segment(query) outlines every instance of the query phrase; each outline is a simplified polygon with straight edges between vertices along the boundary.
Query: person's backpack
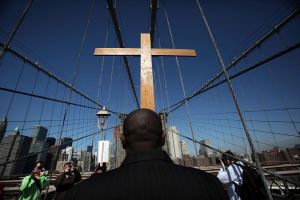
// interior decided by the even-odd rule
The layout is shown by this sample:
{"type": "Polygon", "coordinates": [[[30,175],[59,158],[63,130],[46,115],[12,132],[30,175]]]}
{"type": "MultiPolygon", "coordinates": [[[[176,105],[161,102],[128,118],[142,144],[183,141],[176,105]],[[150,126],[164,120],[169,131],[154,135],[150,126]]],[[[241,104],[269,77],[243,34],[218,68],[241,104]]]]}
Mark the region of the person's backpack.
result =
{"type": "Polygon", "coordinates": [[[236,163],[235,164],[237,165],[241,167],[242,167],[243,171],[242,176],[243,183],[240,185],[236,185],[238,184],[234,183],[236,192],[242,200],[263,200],[268,199],[267,193],[260,175],[257,170],[253,167],[248,165],[243,165],[236,163]]]}

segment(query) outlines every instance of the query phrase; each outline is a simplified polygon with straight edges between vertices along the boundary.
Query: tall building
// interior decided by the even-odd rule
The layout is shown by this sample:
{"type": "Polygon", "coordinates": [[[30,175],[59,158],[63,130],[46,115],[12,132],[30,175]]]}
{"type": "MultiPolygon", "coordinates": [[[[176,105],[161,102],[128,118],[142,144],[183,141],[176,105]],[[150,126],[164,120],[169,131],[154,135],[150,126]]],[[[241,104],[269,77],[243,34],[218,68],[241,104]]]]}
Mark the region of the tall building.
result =
{"type": "Polygon", "coordinates": [[[67,148],[66,146],[65,153],[66,157],[65,158],[66,161],[71,162],[73,157],[73,147],[69,146],[67,148]]]}
{"type": "MultiPolygon", "coordinates": [[[[19,128],[17,127],[12,134],[8,135],[8,136],[3,138],[0,145],[0,163],[4,163],[11,160],[22,157],[28,154],[32,139],[31,137],[20,135],[19,128]]],[[[17,160],[14,162],[9,163],[6,165],[0,166],[0,175],[3,176],[8,176],[16,174],[23,174],[26,162],[26,158],[22,158],[24,159],[17,160]]]]}
{"type": "Polygon", "coordinates": [[[61,139],[58,144],[61,145],[61,149],[64,149],[69,146],[72,146],[73,140],[72,138],[65,137],[61,139]]]}
{"type": "Polygon", "coordinates": [[[82,171],[90,171],[91,161],[92,161],[91,159],[92,157],[90,152],[85,151],[81,151],[80,156],[78,159],[77,167],[78,165],[79,169],[80,167],[82,171]]]}
{"type": "MultiPolygon", "coordinates": [[[[53,149],[49,149],[46,153],[45,168],[47,170],[51,169],[51,165],[53,161],[53,158],[55,155],[54,156],[56,148],[53,149]]],[[[55,145],[56,139],[52,137],[47,137],[46,139],[46,143],[48,146],[48,148],[53,147],[55,145]]]]}
{"type": "Polygon", "coordinates": [[[185,141],[187,140],[182,140],[180,141],[181,147],[182,156],[183,155],[189,155],[189,151],[187,142],[185,141]]]}
{"type": "Polygon", "coordinates": [[[0,123],[0,144],[6,132],[7,124],[7,117],[4,118],[6,119],[3,119],[0,123]]]}
{"type": "Polygon", "coordinates": [[[54,145],[55,145],[56,139],[57,138],[51,137],[47,137],[46,140],[46,142],[48,145],[50,147],[54,145]]]}
{"type": "MultiPolygon", "coordinates": [[[[200,145],[200,147],[199,154],[205,157],[212,157],[214,156],[213,151],[213,150],[203,145],[200,145]]],[[[203,143],[210,146],[211,145],[209,140],[207,139],[203,140],[201,140],[200,143],[203,143]]]]}
{"type": "Polygon", "coordinates": [[[32,129],[32,143],[30,147],[29,153],[32,153],[33,155],[28,157],[28,158],[26,161],[26,167],[25,171],[26,173],[30,173],[32,170],[34,166],[37,161],[46,161],[46,158],[47,152],[43,150],[45,150],[50,146],[45,142],[48,130],[48,129],[42,126],[38,125],[34,125],[32,129]]]}
{"type": "Polygon", "coordinates": [[[182,158],[181,148],[180,146],[179,133],[175,126],[170,126],[167,132],[166,139],[167,144],[168,142],[169,151],[170,155],[173,160],[180,159],[182,158]]]}
{"type": "Polygon", "coordinates": [[[93,147],[94,146],[91,145],[87,146],[87,152],[91,153],[92,155],[92,151],[93,147]]]}
{"type": "Polygon", "coordinates": [[[111,157],[111,167],[114,168],[119,167],[123,160],[124,160],[125,156],[125,151],[122,146],[122,144],[120,138],[121,133],[122,129],[119,127],[115,127],[114,130],[114,147],[112,148],[111,157]]]}
{"type": "Polygon", "coordinates": [[[47,136],[48,129],[42,126],[38,125],[34,125],[32,129],[32,133],[33,143],[38,142],[45,142],[45,140],[47,136]]]}

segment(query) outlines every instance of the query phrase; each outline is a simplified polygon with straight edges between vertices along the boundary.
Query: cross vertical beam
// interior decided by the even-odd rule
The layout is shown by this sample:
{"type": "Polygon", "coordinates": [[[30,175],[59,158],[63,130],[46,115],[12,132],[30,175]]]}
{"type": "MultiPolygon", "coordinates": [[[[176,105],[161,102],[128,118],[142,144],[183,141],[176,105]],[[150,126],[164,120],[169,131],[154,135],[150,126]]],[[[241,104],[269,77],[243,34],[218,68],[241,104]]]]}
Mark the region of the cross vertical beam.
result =
{"type": "Polygon", "coordinates": [[[140,89],[141,93],[141,108],[145,108],[153,110],[155,110],[154,99],[153,77],[152,72],[152,62],[151,43],[150,34],[141,33],[141,38],[141,85],[140,89]]]}

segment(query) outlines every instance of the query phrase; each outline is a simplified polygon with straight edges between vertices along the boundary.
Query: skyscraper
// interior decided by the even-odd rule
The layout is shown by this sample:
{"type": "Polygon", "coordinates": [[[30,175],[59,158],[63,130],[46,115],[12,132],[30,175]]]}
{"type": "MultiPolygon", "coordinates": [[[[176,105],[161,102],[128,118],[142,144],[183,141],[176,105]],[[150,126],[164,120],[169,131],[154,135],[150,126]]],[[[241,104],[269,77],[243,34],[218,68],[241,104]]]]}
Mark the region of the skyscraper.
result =
{"type": "MultiPolygon", "coordinates": [[[[57,149],[49,149],[46,154],[45,168],[48,170],[51,168],[51,163],[52,165],[54,155],[56,151],[55,150],[57,149]]],[[[47,143],[49,148],[54,146],[56,141],[56,139],[52,137],[47,137],[46,140],[46,145],[47,143]]]]}
{"type": "Polygon", "coordinates": [[[173,160],[180,159],[182,158],[182,156],[180,144],[178,133],[179,133],[175,126],[170,126],[167,132],[166,138],[166,142],[168,142],[169,151],[170,155],[173,160]]]}
{"type": "Polygon", "coordinates": [[[92,155],[92,151],[93,147],[94,146],[91,145],[87,146],[87,152],[91,153],[92,155]]]}
{"type": "MultiPolygon", "coordinates": [[[[0,163],[4,163],[17,158],[20,158],[28,154],[32,139],[31,137],[20,135],[19,128],[17,127],[12,134],[8,135],[8,136],[3,138],[0,145],[0,163]]],[[[24,171],[25,166],[26,162],[26,156],[25,158],[17,160],[17,161],[9,163],[6,165],[0,166],[0,175],[3,176],[7,176],[17,174],[22,174],[24,171]]]]}
{"type": "Polygon", "coordinates": [[[47,152],[45,151],[49,146],[45,141],[47,135],[48,129],[42,126],[38,125],[34,125],[32,129],[32,143],[30,147],[29,153],[31,153],[34,155],[29,156],[27,160],[26,161],[26,167],[25,171],[26,173],[30,173],[32,170],[34,166],[37,161],[46,161],[46,158],[47,152]]]}
{"type": "Polygon", "coordinates": [[[61,144],[61,149],[64,149],[69,146],[72,146],[73,140],[72,138],[65,137],[63,138],[59,141],[60,146],[61,144]]]}
{"type": "Polygon", "coordinates": [[[42,126],[38,125],[34,125],[32,129],[32,134],[33,142],[45,142],[45,140],[47,136],[48,129],[42,126]]]}
{"type": "Polygon", "coordinates": [[[6,132],[7,124],[7,117],[4,118],[6,119],[3,119],[0,123],[0,144],[6,132]]]}
{"type": "Polygon", "coordinates": [[[183,155],[189,155],[188,145],[186,141],[187,140],[182,140],[180,141],[181,145],[181,150],[183,155]]]}
{"type": "Polygon", "coordinates": [[[55,145],[56,139],[57,138],[51,137],[47,137],[46,140],[46,142],[48,145],[50,147],[54,145],[55,145]]]}
{"type": "Polygon", "coordinates": [[[119,167],[125,157],[125,151],[122,146],[120,138],[121,132],[121,128],[119,127],[115,127],[114,130],[114,139],[115,145],[114,143],[114,148],[110,148],[114,150],[113,151],[111,155],[112,155],[112,159],[111,164],[112,162],[112,168],[114,168],[119,167]]]}
{"type": "MultiPolygon", "coordinates": [[[[200,155],[203,155],[205,157],[213,157],[213,150],[203,145],[200,145],[200,149],[199,151],[200,155]]],[[[211,145],[209,140],[207,139],[203,140],[202,140],[199,142],[207,145],[211,145]]]]}

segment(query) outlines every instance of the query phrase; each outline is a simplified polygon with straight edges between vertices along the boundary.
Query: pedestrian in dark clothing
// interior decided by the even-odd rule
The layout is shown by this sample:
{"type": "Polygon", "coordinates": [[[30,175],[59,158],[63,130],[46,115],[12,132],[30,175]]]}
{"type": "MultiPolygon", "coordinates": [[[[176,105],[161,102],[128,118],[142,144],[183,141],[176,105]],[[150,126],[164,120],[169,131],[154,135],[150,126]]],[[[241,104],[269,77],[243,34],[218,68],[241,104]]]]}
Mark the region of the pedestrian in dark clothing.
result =
{"type": "Polygon", "coordinates": [[[64,172],[60,175],[59,175],[55,181],[54,185],[56,188],[56,194],[55,199],[58,200],[64,199],[65,192],[69,190],[69,189],[73,187],[73,185],[81,180],[81,176],[77,169],[72,167],[71,163],[68,163],[64,164],[64,172]]]}
{"type": "Polygon", "coordinates": [[[220,200],[228,200],[227,195],[218,179],[212,175],[197,169],[181,166],[174,164],[166,152],[161,148],[164,144],[165,135],[162,130],[161,118],[153,111],[146,109],[138,109],[129,114],[124,121],[123,134],[121,137],[123,147],[126,151],[126,156],[121,166],[114,170],[109,171],[98,176],[94,176],[78,184],[69,191],[66,195],[66,199],[70,200],[85,199],[93,200],[100,199],[110,200],[111,199],[148,200],[154,200],[167,199],[174,200],[178,199],[220,200]]]}
{"type": "Polygon", "coordinates": [[[102,163],[102,166],[101,163],[98,163],[97,167],[95,171],[94,175],[99,174],[105,173],[107,169],[107,167],[106,163],[102,163]]]}

